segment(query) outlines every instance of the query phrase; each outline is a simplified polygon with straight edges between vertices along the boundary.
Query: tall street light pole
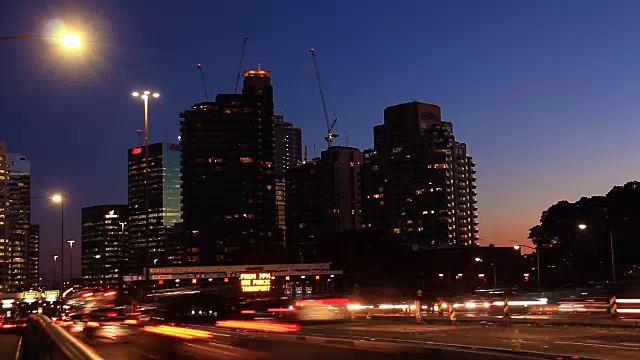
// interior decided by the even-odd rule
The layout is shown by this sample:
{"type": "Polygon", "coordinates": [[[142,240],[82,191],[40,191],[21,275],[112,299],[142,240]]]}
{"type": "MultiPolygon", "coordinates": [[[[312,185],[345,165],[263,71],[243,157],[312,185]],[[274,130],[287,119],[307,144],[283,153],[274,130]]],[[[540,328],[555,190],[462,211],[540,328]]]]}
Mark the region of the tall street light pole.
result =
{"type": "MultiPolygon", "coordinates": [[[[615,260],[614,249],[613,237],[613,233],[611,227],[608,226],[608,230],[610,246],[611,265],[612,277],[612,282],[616,282],[615,260]]],[[[585,224],[579,224],[578,227],[579,230],[586,230],[588,226],[585,224]]]]}
{"type": "MultiPolygon", "coordinates": [[[[61,240],[60,244],[61,270],[60,296],[62,296],[64,289],[64,203],[66,196],[65,194],[56,194],[51,197],[52,201],[60,204],[61,212],[61,240]]],[[[63,306],[62,303],[62,298],[60,305],[61,317],[62,315],[63,306]]]]}
{"type": "Polygon", "coordinates": [[[540,263],[539,250],[537,246],[535,248],[527,245],[515,245],[513,249],[518,250],[522,247],[528,248],[534,250],[536,254],[537,268],[537,282],[538,292],[542,292],[541,281],[541,272],[540,263]]]}
{"type": "Polygon", "coordinates": [[[56,280],[57,282],[56,274],[57,276],[57,263],[58,255],[53,255],[54,261],[54,277],[52,287],[52,289],[55,285],[56,280]]]}
{"type": "MultiPolygon", "coordinates": [[[[497,288],[497,272],[496,267],[494,262],[492,262],[490,263],[493,269],[493,277],[494,287],[497,288]]],[[[477,257],[476,256],[475,261],[479,263],[483,262],[483,260],[481,258],[477,257]]]]}
{"type": "Polygon", "coordinates": [[[73,245],[76,241],[73,239],[68,239],[67,242],[69,244],[70,248],[70,269],[69,273],[70,283],[73,277],[72,275],[73,265],[73,245]]]}
{"type": "MultiPolygon", "coordinates": [[[[143,100],[144,106],[144,119],[145,141],[145,170],[144,175],[145,181],[145,234],[147,246],[148,247],[150,243],[149,214],[150,210],[149,203],[149,135],[148,112],[149,95],[157,99],[160,95],[158,92],[152,92],[147,89],[145,89],[142,93],[135,91],[132,94],[133,97],[139,97],[143,100]]],[[[149,249],[147,248],[145,252],[145,261],[144,267],[149,268],[149,249]]],[[[149,274],[148,270],[145,279],[145,283],[148,283],[149,278],[149,274]]]]}

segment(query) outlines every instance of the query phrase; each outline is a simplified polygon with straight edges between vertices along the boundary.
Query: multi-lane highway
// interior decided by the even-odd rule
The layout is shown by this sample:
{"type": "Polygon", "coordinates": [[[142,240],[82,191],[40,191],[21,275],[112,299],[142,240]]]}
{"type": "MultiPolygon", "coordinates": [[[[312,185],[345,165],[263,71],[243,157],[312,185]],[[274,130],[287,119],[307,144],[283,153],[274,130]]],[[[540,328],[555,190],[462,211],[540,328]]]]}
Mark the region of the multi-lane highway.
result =
{"type": "MultiPolygon", "coordinates": [[[[211,332],[212,338],[205,342],[193,343],[188,342],[180,343],[178,352],[200,353],[198,358],[217,359],[229,358],[250,359],[270,358],[277,359],[299,358],[312,359],[400,359],[423,358],[427,355],[433,359],[488,359],[513,358],[523,354],[527,358],[553,358],[557,355],[572,357],[605,359],[636,359],[640,349],[640,332],[626,331],[611,331],[583,328],[514,326],[510,327],[474,325],[468,326],[389,324],[358,322],[353,323],[314,325],[303,326],[299,332],[282,334],[253,331],[224,329],[211,326],[202,326],[198,328],[211,332]]],[[[127,338],[127,343],[90,343],[104,359],[140,359],[150,355],[142,337],[134,335],[127,338]]],[[[154,358],[163,358],[161,354],[154,354],[154,358]]]]}

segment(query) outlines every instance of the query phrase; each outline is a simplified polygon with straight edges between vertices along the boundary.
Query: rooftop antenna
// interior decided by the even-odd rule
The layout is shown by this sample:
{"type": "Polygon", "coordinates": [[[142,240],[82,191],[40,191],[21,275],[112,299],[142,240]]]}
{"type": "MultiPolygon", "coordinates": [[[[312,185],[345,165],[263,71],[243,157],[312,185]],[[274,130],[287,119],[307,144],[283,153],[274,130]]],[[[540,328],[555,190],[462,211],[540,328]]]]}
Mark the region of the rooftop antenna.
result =
{"type": "Polygon", "coordinates": [[[138,139],[138,147],[143,146],[141,145],[142,143],[142,137],[141,132],[143,131],[139,129],[137,130],[136,131],[138,139]]]}
{"type": "Polygon", "coordinates": [[[306,144],[304,147],[304,162],[307,162],[308,160],[308,148],[307,150],[308,146],[306,144]]]}
{"type": "Polygon", "coordinates": [[[204,92],[205,100],[206,101],[208,102],[209,101],[207,88],[203,71],[203,67],[202,64],[197,64],[201,77],[202,84],[204,92]]]}
{"type": "Polygon", "coordinates": [[[248,39],[248,36],[245,36],[242,43],[239,65],[234,90],[234,94],[237,94],[238,87],[243,66],[243,60],[245,51],[246,43],[248,39]]]}

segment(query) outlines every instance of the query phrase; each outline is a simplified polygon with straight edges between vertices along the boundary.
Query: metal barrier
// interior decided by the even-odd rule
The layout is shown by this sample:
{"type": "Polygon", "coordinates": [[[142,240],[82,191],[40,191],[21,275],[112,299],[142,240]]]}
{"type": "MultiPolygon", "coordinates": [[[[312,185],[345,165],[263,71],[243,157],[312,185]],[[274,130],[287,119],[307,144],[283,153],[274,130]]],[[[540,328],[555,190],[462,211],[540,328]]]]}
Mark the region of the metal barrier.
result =
{"type": "Polygon", "coordinates": [[[39,314],[29,316],[22,340],[21,347],[21,359],[28,360],[37,360],[41,359],[56,360],[103,360],[96,353],[83,343],[52,322],[48,317],[39,314]]]}

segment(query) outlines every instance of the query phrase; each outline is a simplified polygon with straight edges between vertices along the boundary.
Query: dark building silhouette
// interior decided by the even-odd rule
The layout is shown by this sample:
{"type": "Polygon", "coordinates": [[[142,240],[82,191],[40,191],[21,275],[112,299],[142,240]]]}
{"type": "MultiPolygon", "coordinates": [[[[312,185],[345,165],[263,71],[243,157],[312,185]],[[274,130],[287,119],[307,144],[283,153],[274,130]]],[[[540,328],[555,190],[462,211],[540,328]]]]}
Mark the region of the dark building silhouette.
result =
{"type": "Polygon", "coordinates": [[[384,112],[384,125],[374,126],[374,149],[365,151],[363,171],[363,213],[365,227],[385,230],[393,233],[400,242],[417,246],[434,245],[472,245],[477,239],[477,218],[475,174],[475,164],[466,151],[466,144],[455,141],[452,122],[442,121],[439,105],[414,102],[387,107],[384,112]]]}
{"type": "Polygon", "coordinates": [[[321,157],[304,163],[298,167],[289,169],[286,174],[286,225],[288,237],[288,244],[291,248],[291,252],[304,256],[313,252],[317,244],[324,238],[333,236],[341,232],[361,229],[361,197],[360,170],[363,160],[362,152],[358,149],[351,147],[333,146],[321,153],[321,157]]]}
{"type": "Polygon", "coordinates": [[[241,94],[218,94],[215,101],[196,104],[181,114],[182,178],[182,216],[184,230],[189,237],[187,241],[186,264],[224,264],[262,261],[266,250],[280,243],[280,235],[277,227],[275,193],[275,140],[273,90],[268,70],[259,69],[244,71],[244,87],[241,94]]]}
{"type": "Polygon", "coordinates": [[[284,121],[283,115],[274,115],[275,135],[275,171],[276,177],[275,181],[276,193],[275,191],[277,214],[277,224],[282,234],[283,246],[286,246],[286,238],[285,203],[286,199],[285,172],[289,169],[297,166],[302,160],[302,142],[301,129],[293,127],[292,123],[284,121]]]}
{"type": "Polygon", "coordinates": [[[179,261],[172,256],[168,256],[167,235],[172,232],[174,224],[180,221],[180,182],[180,145],[168,143],[154,143],[149,145],[149,232],[147,236],[146,221],[147,213],[145,207],[145,164],[144,147],[136,147],[128,150],[128,243],[126,261],[128,266],[126,272],[130,274],[141,275],[145,264],[151,264],[155,261],[156,265],[174,265],[179,261]]]}
{"type": "Polygon", "coordinates": [[[82,236],[81,275],[85,286],[117,285],[122,279],[122,272],[126,258],[125,244],[127,236],[128,205],[100,205],[82,208],[82,236]]]}

